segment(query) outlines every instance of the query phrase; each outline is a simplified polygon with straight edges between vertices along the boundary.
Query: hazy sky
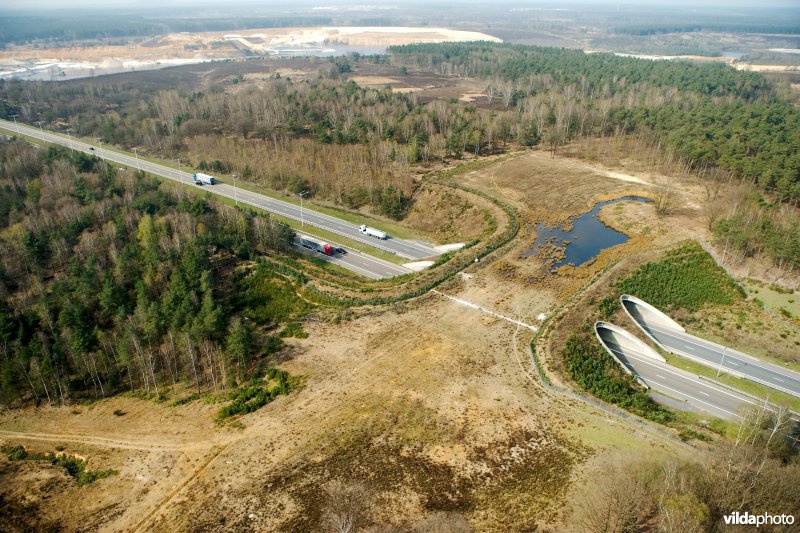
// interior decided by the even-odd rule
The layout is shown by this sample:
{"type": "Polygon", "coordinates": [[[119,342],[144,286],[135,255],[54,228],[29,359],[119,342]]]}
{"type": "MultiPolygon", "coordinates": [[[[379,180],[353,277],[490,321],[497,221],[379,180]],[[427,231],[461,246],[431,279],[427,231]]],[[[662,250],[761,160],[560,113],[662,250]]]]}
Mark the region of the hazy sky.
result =
{"type": "MultiPolygon", "coordinates": [[[[268,6],[272,5],[287,8],[298,7],[302,5],[341,5],[354,4],[358,5],[381,4],[399,5],[424,3],[420,1],[411,2],[384,0],[357,0],[345,1],[325,0],[278,1],[262,0],[161,0],[3,0],[0,9],[29,10],[51,9],[61,11],[77,8],[99,8],[103,9],[126,8],[132,9],[141,8],[172,8],[184,6],[216,5],[221,7],[252,6],[268,6]]],[[[500,4],[533,5],[542,5],[553,6],[559,4],[630,5],[699,6],[715,5],[726,6],[778,6],[797,7],[799,2],[795,0],[629,0],[575,0],[545,1],[483,0],[489,6],[496,6],[500,4]]],[[[436,4],[453,4],[464,3],[456,0],[438,0],[436,4]]],[[[480,4],[482,0],[466,0],[470,4],[480,4]]]]}

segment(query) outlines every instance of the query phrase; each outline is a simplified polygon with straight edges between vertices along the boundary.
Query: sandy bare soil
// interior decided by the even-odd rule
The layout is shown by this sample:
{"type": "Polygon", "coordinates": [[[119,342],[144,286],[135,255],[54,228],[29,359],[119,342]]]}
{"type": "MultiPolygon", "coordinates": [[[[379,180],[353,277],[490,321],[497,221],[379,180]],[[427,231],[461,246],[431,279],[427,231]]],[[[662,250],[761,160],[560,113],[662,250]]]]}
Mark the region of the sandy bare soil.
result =
{"type": "MultiPolygon", "coordinates": [[[[176,409],[126,397],[107,400],[88,407],[34,410],[2,415],[2,440],[46,451],[57,445],[87,458],[92,468],[117,468],[120,475],[77,488],[56,468],[34,463],[0,463],[4,499],[26,504],[39,521],[77,530],[87,527],[118,531],[167,531],[197,529],[317,530],[326,502],[324,488],[333,480],[366,482],[373,490],[372,522],[409,527],[437,510],[461,514],[479,530],[526,529],[545,524],[560,525],[570,518],[565,496],[595,455],[614,449],[663,450],[659,437],[616,421],[609,425],[606,416],[548,393],[530,381],[524,349],[526,337],[505,322],[469,312],[446,299],[430,298],[408,309],[354,319],[347,327],[325,325],[309,328],[311,338],[293,343],[294,357],[283,365],[289,372],[306,376],[306,388],[241,419],[242,429],[213,426],[209,407],[199,402],[176,409]],[[113,415],[114,408],[127,411],[121,418],[113,415]]],[[[538,306],[536,291],[530,291],[531,304],[538,306]]]]}
{"type": "Polygon", "coordinates": [[[220,38],[228,40],[237,40],[252,49],[274,50],[281,47],[332,44],[341,44],[353,46],[388,46],[418,43],[479,41],[502,42],[497,37],[478,32],[428,27],[379,27],[328,27],[255,29],[224,33],[202,34],[214,38],[220,38]]]}
{"type": "Polygon", "coordinates": [[[501,42],[497,37],[477,32],[427,27],[309,27],[305,28],[283,28],[253,29],[231,32],[172,33],[125,45],[100,45],[48,48],[25,46],[0,50],[0,77],[19,76],[34,79],[60,79],[156,68],[218,59],[242,57],[247,55],[304,54],[312,55],[329,54],[346,54],[349,48],[362,48],[366,51],[379,51],[388,46],[416,43],[430,43],[476,41],[501,42]],[[41,77],[49,72],[51,78],[41,77]]]}

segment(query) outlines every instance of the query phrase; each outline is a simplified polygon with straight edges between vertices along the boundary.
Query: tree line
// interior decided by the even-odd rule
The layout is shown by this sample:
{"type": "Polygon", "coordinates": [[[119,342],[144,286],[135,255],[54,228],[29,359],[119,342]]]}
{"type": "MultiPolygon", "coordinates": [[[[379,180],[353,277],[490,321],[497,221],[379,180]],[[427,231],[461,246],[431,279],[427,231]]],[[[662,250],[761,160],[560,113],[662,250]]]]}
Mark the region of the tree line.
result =
{"type": "Polygon", "coordinates": [[[796,203],[800,198],[800,110],[776,87],[760,74],[734,70],[726,65],[643,60],[602,53],[588,54],[581,51],[504,44],[465,43],[410,45],[390,48],[392,60],[397,64],[437,69],[441,73],[480,77],[487,80],[489,92],[498,94],[508,106],[516,108],[524,122],[532,110],[539,133],[546,129],[552,143],[561,143],[577,137],[646,131],[656,133],[663,148],[687,160],[697,169],[710,165],[729,170],[736,176],[755,181],[762,190],[778,195],[779,200],[796,203]]]}
{"type": "Polygon", "coordinates": [[[398,218],[405,213],[416,186],[411,169],[414,165],[501,149],[508,142],[531,145],[538,143],[539,132],[515,125],[511,111],[498,116],[458,103],[439,101],[423,106],[410,96],[385,89],[364,88],[338,78],[340,68],[333,60],[319,80],[296,82],[278,76],[258,86],[249,85],[234,91],[229,89],[231,83],[199,88],[164,89],[121,82],[48,84],[8,81],[0,83],[0,112],[7,116],[18,113],[22,121],[54,126],[67,117],[73,133],[127,148],[142,147],[149,152],[167,158],[184,157],[185,164],[226,173],[236,172],[242,178],[274,189],[296,192],[307,190],[313,195],[354,208],[369,206],[376,212],[398,218]]]}
{"type": "MultiPolygon", "coordinates": [[[[544,145],[555,155],[562,145],[578,140],[648,138],[648,153],[697,173],[753,183],[768,201],[796,205],[800,199],[800,111],[790,102],[784,89],[756,73],[735,71],[728,66],[645,60],[570,50],[490,43],[419,44],[392,48],[388,56],[335,58],[317,64],[318,78],[297,82],[277,74],[257,84],[241,84],[242,75],[225,78],[217,83],[196,83],[177,68],[158,76],[171,82],[158,84],[148,75],[138,84],[125,77],[57,83],[0,81],[0,113],[31,123],[72,128],[75,133],[127,148],[137,147],[164,158],[182,158],[185,165],[222,173],[237,173],[240,178],[292,194],[305,191],[322,199],[355,209],[369,207],[373,212],[399,219],[409,210],[418,183],[414,172],[441,160],[503,152],[506,148],[544,145]],[[422,68],[450,75],[476,76],[485,80],[489,109],[457,101],[436,100],[423,104],[412,95],[358,86],[340,75],[360,61],[388,62],[399,69],[422,68]]],[[[763,249],[770,259],[792,265],[771,246],[763,249]]],[[[732,213],[717,215],[717,221],[731,220],[732,213]]],[[[753,248],[755,232],[748,232],[748,246],[753,248]]]]}

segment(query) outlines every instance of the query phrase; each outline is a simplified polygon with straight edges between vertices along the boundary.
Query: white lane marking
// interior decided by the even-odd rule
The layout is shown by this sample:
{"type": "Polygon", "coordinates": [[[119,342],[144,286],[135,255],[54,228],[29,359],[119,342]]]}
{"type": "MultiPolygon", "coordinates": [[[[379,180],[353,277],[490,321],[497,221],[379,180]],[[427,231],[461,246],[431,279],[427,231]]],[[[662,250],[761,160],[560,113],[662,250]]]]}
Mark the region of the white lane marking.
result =
{"type": "Polygon", "coordinates": [[[295,245],[295,248],[301,251],[308,256],[313,257],[335,264],[343,264],[349,267],[350,269],[364,273],[369,277],[376,279],[382,279],[386,276],[373,272],[363,267],[342,261],[341,259],[337,260],[329,256],[322,256],[322,255],[297,245],[295,245]]]}
{"type": "MultiPolygon", "coordinates": [[[[397,249],[377,245],[350,235],[345,236],[371,246],[388,251],[409,259],[417,259],[440,254],[436,250],[424,245],[407,241],[403,239],[393,239],[392,245],[397,249]],[[411,250],[412,256],[400,250],[411,250]],[[418,255],[425,252],[425,256],[418,255]]],[[[175,179],[176,171],[160,164],[136,158],[122,152],[106,149],[104,153],[106,159],[143,169],[167,179],[175,179]]],[[[277,212],[278,210],[272,206],[279,206],[283,209],[289,209],[292,214],[286,212],[278,213],[299,221],[299,216],[294,214],[298,208],[292,204],[284,201],[252,193],[271,208],[249,202],[244,202],[259,208],[277,212]]],[[[50,142],[82,151],[94,155],[95,151],[90,151],[91,145],[78,140],[71,140],[58,136],[51,132],[46,132],[45,137],[50,142]]],[[[354,226],[332,216],[309,209],[308,220],[324,220],[329,225],[344,227],[348,230],[355,230],[354,226]]],[[[11,132],[16,132],[18,128],[25,131],[27,135],[36,138],[41,138],[41,133],[34,128],[23,124],[16,125],[4,120],[0,120],[11,132]]],[[[234,194],[219,194],[234,200],[234,194]]],[[[319,225],[326,229],[332,230],[318,221],[315,225],[319,225]]],[[[238,193],[241,199],[246,193],[240,190],[238,193]]],[[[223,187],[218,187],[213,193],[227,185],[219,184],[223,187]]],[[[332,231],[342,233],[342,229],[332,231]]]]}
{"type": "MultiPolygon", "coordinates": [[[[693,346],[717,352],[721,360],[725,347],[697,337],[679,332],[677,334],[662,328],[647,325],[645,328],[650,330],[683,342],[683,346],[689,348],[693,346]]],[[[782,375],[794,382],[800,382],[800,378],[795,378],[779,372],[778,368],[771,368],[757,362],[742,358],[728,350],[725,355],[725,363],[738,364],[740,368],[749,365],[759,368],[770,374],[770,378],[782,381],[780,378],[775,377],[775,374],[782,375]]],[[[713,363],[714,361],[695,353],[696,356],[713,363]]],[[[668,343],[662,343],[668,346],[668,343]]]]}
{"type": "MultiPolygon", "coordinates": [[[[693,383],[702,387],[705,387],[714,391],[731,397],[737,400],[755,405],[760,405],[750,399],[733,393],[724,389],[718,388],[709,383],[695,379],[694,375],[662,367],[661,365],[652,360],[646,360],[636,357],[626,356],[627,359],[632,359],[640,363],[654,367],[669,374],[673,374],[679,378],[693,383]]],[[[646,377],[642,376],[647,381],[648,381],[646,377]]]]}
{"type": "Polygon", "coordinates": [[[742,418],[737,414],[732,412],[704,401],[698,398],[694,398],[694,397],[690,395],[667,386],[666,385],[657,383],[652,380],[648,382],[659,386],[672,392],[708,406],[713,409],[727,413],[738,418],[742,418]]]}
{"type": "MultiPolygon", "coordinates": [[[[365,261],[373,264],[373,268],[381,267],[390,272],[395,272],[395,274],[389,274],[381,275],[381,278],[391,277],[395,275],[400,275],[412,272],[411,270],[399,265],[393,264],[385,260],[360,252],[349,255],[322,256],[326,259],[333,263],[338,264],[353,265],[358,269],[358,265],[351,260],[346,260],[349,258],[359,258],[365,261]]],[[[312,234],[303,232],[295,232],[299,235],[319,239],[321,238],[312,234]]],[[[325,241],[337,246],[346,247],[333,241],[325,241]]]]}

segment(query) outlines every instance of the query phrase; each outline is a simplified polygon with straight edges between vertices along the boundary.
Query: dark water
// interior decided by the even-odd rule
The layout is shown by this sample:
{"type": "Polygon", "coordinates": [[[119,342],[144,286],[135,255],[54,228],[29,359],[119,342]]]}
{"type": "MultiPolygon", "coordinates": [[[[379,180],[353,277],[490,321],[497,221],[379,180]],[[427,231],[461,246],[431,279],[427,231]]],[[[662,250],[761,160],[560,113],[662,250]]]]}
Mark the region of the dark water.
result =
{"type": "Polygon", "coordinates": [[[622,201],[646,202],[649,200],[643,197],[627,196],[612,200],[596,203],[592,210],[571,219],[571,227],[567,232],[563,226],[554,228],[545,226],[543,222],[536,225],[537,237],[533,245],[523,256],[528,257],[535,255],[543,244],[550,242],[553,246],[565,249],[565,257],[551,266],[553,270],[567,264],[571,264],[577,267],[595,258],[604,249],[623,243],[628,240],[627,236],[603,224],[598,217],[599,210],[604,206],[622,201]]]}

